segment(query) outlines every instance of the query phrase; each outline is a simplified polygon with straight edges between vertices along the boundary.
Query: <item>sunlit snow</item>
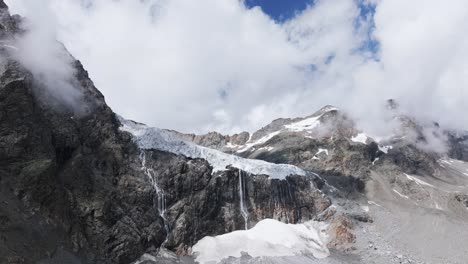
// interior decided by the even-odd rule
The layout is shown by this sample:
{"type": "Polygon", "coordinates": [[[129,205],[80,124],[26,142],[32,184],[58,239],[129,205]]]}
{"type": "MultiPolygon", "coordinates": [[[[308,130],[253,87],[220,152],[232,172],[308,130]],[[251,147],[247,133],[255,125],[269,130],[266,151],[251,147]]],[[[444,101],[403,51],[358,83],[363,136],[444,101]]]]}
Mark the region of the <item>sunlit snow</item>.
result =
{"type": "Polygon", "coordinates": [[[352,141],[355,142],[366,144],[367,144],[367,142],[368,136],[364,133],[359,133],[359,134],[351,138],[352,141]]]}
{"type": "Polygon", "coordinates": [[[266,219],[257,223],[257,225],[249,230],[241,231],[236,231],[226,234],[213,237],[205,237],[196,243],[192,248],[192,252],[197,254],[196,260],[201,263],[218,262],[227,257],[240,257],[242,252],[246,252],[253,257],[260,257],[271,256],[275,257],[286,256],[295,256],[307,254],[311,254],[316,258],[324,258],[329,256],[329,251],[326,246],[327,240],[327,236],[325,231],[327,226],[321,222],[310,221],[302,224],[287,224],[271,219],[266,219]]]}

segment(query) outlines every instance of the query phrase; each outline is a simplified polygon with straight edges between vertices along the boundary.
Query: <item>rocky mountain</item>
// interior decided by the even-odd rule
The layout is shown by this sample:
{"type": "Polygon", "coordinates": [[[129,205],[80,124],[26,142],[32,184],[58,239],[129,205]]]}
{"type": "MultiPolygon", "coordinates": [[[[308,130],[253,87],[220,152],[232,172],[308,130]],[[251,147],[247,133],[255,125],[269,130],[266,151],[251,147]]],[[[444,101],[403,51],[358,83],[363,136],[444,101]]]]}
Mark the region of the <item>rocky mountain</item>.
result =
{"type": "MultiPolygon", "coordinates": [[[[234,144],[227,140],[220,143],[212,144],[206,135],[191,137],[196,139],[205,138],[194,142],[218,149],[244,158],[257,159],[279,164],[292,164],[306,171],[317,173],[329,188],[325,192],[338,212],[342,212],[349,220],[349,229],[352,234],[347,247],[339,246],[340,250],[356,256],[357,263],[463,263],[466,256],[459,248],[460,243],[465,245],[468,210],[464,201],[467,193],[468,173],[466,132],[454,131],[442,128],[436,123],[425,123],[399,112],[395,101],[390,100],[388,109],[394,113],[392,120],[399,125],[385,138],[372,137],[359,129],[354,121],[336,107],[326,106],[310,116],[304,118],[278,119],[252,134],[244,144],[234,144]]],[[[343,263],[355,263],[347,260],[343,263]]],[[[345,259],[353,259],[348,255],[345,259]]],[[[231,137],[223,136],[226,140],[231,137]]]]}
{"type": "MultiPolygon", "coordinates": [[[[335,107],[327,106],[306,118],[278,119],[252,134],[245,132],[230,136],[214,132],[204,135],[185,134],[151,127],[116,115],[107,105],[80,62],[72,58],[73,77],[70,81],[79,95],[77,105],[63,100],[50,85],[18,60],[16,55],[22,51],[15,41],[27,32],[23,18],[10,15],[6,5],[0,2],[0,263],[230,263],[464,263],[468,256],[468,176],[468,133],[446,130],[434,123],[426,124],[398,112],[395,101],[389,101],[389,111],[395,111],[394,119],[401,125],[388,138],[378,139],[360,130],[352,119],[335,107]],[[444,151],[427,147],[436,141],[445,146],[444,151]]],[[[63,53],[71,57],[63,46],[63,53]]]]}
{"type": "MultiPolygon", "coordinates": [[[[136,123],[119,118],[106,104],[103,95],[97,90],[79,61],[73,60],[73,84],[81,95],[79,111],[56,96],[50,88],[16,59],[21,50],[14,41],[28,30],[23,29],[23,18],[11,16],[2,1],[0,27],[2,36],[0,54],[2,64],[0,78],[0,221],[0,263],[131,263],[144,254],[157,254],[162,247],[181,255],[187,255],[194,244],[205,236],[213,236],[252,227],[258,222],[266,218],[295,223],[311,220],[325,212],[331,205],[330,200],[320,191],[321,179],[293,166],[280,166],[264,162],[236,158],[236,166],[216,167],[205,159],[186,153],[178,153],[169,148],[160,148],[156,145],[145,148],[139,145],[135,136],[124,128],[136,123]],[[272,178],[266,173],[279,174],[282,178],[272,178]]],[[[164,143],[170,147],[176,147],[170,139],[156,133],[164,143]]],[[[222,154],[208,152],[211,156],[222,154]]]]}

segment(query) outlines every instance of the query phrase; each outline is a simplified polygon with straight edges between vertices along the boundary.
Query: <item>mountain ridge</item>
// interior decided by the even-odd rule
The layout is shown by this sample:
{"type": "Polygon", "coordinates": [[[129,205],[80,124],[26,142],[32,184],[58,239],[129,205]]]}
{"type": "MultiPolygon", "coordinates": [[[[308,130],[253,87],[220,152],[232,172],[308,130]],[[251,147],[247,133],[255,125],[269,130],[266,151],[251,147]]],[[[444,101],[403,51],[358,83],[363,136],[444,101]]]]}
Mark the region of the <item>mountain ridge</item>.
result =
{"type": "MultiPolygon", "coordinates": [[[[456,248],[468,246],[464,238],[468,237],[468,137],[465,132],[445,130],[435,123],[421,123],[408,116],[399,116],[402,126],[392,138],[376,140],[358,128],[353,120],[335,107],[327,106],[305,118],[278,119],[252,134],[241,133],[231,136],[212,133],[204,136],[190,135],[154,128],[119,117],[107,105],[104,97],[95,86],[81,63],[73,58],[74,79],[81,94],[79,111],[53,94],[54,90],[15,59],[15,53],[22,50],[15,45],[14,39],[28,31],[21,27],[21,17],[11,15],[2,7],[0,19],[0,55],[2,62],[0,77],[0,230],[0,263],[77,263],[190,263],[213,260],[220,263],[351,263],[462,263],[468,254],[456,248]],[[428,148],[433,139],[447,143],[447,155],[428,148]],[[278,241],[270,237],[277,230],[285,230],[278,241]],[[293,245],[285,250],[286,241],[293,245]],[[266,251],[264,244],[272,246],[266,251]]],[[[397,109],[397,103],[390,100],[392,112],[397,109]]]]}

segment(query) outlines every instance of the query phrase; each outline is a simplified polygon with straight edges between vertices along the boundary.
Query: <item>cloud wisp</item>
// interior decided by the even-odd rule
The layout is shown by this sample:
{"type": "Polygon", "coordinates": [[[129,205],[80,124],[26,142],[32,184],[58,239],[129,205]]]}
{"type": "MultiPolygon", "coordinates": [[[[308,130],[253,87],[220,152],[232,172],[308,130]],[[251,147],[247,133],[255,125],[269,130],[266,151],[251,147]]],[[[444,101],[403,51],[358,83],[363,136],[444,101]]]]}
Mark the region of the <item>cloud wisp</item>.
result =
{"type": "Polygon", "coordinates": [[[46,3],[30,0],[24,0],[21,6],[25,16],[22,20],[21,28],[25,30],[13,40],[14,46],[18,49],[11,55],[33,74],[38,89],[44,90],[47,94],[40,96],[50,105],[59,107],[66,106],[71,109],[76,113],[80,113],[82,110],[81,100],[83,95],[75,77],[74,58],[68,53],[66,49],[57,39],[56,24],[55,15],[46,3]]]}

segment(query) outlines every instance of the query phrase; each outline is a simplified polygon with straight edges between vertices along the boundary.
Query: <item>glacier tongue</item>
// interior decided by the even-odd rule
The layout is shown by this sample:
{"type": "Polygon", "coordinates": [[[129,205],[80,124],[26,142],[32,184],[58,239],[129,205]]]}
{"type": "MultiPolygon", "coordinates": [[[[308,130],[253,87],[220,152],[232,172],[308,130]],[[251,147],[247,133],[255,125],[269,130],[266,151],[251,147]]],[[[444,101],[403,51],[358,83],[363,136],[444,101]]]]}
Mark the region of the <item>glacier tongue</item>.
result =
{"type": "Polygon", "coordinates": [[[120,129],[131,133],[134,137],[135,143],[142,149],[156,149],[186,156],[192,158],[201,158],[207,160],[213,168],[213,172],[226,170],[226,166],[232,166],[252,174],[259,175],[267,175],[273,178],[283,179],[287,176],[292,175],[306,175],[305,171],[293,165],[281,164],[274,164],[259,160],[247,159],[225,153],[212,149],[196,145],[196,144],[182,140],[171,133],[161,129],[149,127],[143,124],[124,119],[120,117],[120,121],[122,125],[120,129]]]}

